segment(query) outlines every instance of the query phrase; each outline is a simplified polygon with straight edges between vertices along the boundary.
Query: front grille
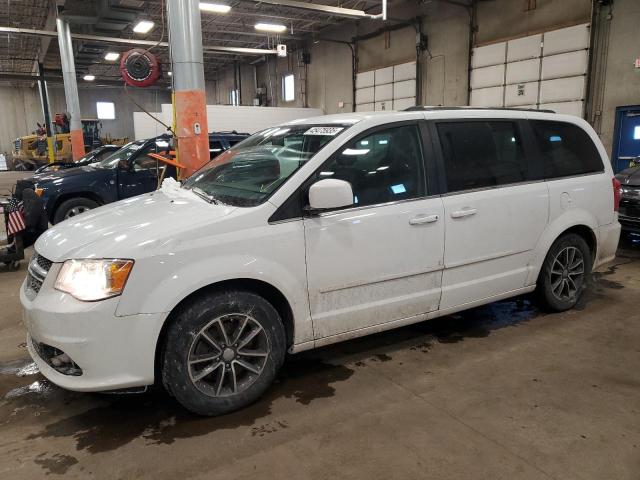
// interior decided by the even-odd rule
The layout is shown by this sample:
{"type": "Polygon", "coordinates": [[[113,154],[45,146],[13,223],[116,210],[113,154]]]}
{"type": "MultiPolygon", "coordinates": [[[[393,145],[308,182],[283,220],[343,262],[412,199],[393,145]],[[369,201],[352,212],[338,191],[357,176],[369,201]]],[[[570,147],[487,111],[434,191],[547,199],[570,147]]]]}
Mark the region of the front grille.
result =
{"type": "Polygon", "coordinates": [[[634,201],[627,198],[623,198],[620,203],[619,210],[619,214],[624,216],[631,217],[640,218],[640,199],[634,201]]]}
{"type": "Polygon", "coordinates": [[[16,152],[19,152],[21,148],[21,141],[20,139],[16,139],[14,143],[14,147],[16,152]]]}
{"type": "Polygon", "coordinates": [[[640,187],[635,186],[623,185],[621,188],[621,196],[623,199],[636,200],[640,200],[640,187]]]}
{"type": "Polygon", "coordinates": [[[35,255],[35,259],[37,263],[41,268],[47,272],[49,271],[51,267],[53,262],[42,256],[36,253],[35,255]]]}
{"type": "Polygon", "coordinates": [[[25,285],[25,292],[28,298],[32,300],[34,299],[40,290],[48,272],[51,267],[53,262],[40,255],[35,253],[29,263],[27,271],[27,277],[25,285]]]}

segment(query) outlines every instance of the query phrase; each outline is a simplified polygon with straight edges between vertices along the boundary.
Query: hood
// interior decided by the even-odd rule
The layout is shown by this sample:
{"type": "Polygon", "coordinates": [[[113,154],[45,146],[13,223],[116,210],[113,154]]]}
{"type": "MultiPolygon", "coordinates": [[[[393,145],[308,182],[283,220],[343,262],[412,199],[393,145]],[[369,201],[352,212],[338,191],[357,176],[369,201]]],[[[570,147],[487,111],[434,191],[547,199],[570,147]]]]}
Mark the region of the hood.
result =
{"type": "Polygon", "coordinates": [[[46,171],[42,173],[36,174],[32,177],[34,181],[40,185],[47,183],[59,183],[62,179],[74,177],[81,175],[93,174],[98,173],[102,175],[110,170],[98,169],[87,166],[83,166],[81,167],[66,168],[53,172],[48,172],[46,171]]]}
{"type": "Polygon", "coordinates": [[[37,241],[35,247],[38,253],[55,262],[59,262],[72,258],[130,258],[135,259],[153,255],[175,247],[183,240],[193,238],[193,231],[208,225],[230,214],[236,207],[210,204],[193,193],[184,190],[178,195],[173,195],[159,191],[135,197],[101,207],[60,223],[45,232],[37,241]]]}
{"type": "Polygon", "coordinates": [[[615,177],[624,185],[636,186],[640,186],[640,166],[635,166],[637,167],[632,167],[624,170],[620,172],[615,177]]]}

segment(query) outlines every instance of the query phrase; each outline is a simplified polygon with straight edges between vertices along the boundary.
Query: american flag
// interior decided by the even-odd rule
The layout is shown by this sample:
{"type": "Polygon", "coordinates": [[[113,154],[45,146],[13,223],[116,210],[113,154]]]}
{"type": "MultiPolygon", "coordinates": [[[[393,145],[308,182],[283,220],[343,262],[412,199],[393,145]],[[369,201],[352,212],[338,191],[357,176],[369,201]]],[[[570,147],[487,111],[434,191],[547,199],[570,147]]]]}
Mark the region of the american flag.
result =
{"type": "Polygon", "coordinates": [[[7,235],[10,236],[15,234],[25,229],[26,228],[24,216],[23,211],[23,207],[22,202],[18,202],[18,200],[13,196],[9,201],[9,202],[5,209],[5,212],[7,216],[7,235]]]}

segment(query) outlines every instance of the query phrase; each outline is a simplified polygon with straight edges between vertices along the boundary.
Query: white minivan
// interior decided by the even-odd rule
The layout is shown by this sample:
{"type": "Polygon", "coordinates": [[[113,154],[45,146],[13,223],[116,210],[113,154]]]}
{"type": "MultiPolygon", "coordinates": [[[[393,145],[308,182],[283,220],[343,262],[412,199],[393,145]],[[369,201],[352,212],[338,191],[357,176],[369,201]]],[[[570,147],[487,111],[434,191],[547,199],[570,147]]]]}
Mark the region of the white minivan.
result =
{"type": "Polygon", "coordinates": [[[64,388],[80,391],[131,389],[160,383],[188,409],[207,416],[225,413],[254,402],[272,383],[287,354],[445,315],[535,290],[542,305],[556,312],[574,307],[591,271],[614,257],[620,233],[617,215],[619,188],[606,153],[594,130],[580,118],[538,111],[418,108],[403,112],[352,113],[299,120],[256,133],[199,170],[181,186],[166,184],[158,191],[108,205],[56,225],[39,239],[20,293],[30,353],[45,377],[64,388]]]}

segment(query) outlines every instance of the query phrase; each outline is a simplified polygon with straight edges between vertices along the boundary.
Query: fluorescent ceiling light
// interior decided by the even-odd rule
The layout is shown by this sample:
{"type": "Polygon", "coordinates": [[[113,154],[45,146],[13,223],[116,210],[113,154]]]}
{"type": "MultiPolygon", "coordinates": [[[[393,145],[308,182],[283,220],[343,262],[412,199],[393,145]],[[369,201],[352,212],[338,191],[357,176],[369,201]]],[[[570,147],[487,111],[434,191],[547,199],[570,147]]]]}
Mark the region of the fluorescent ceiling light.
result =
{"type": "Polygon", "coordinates": [[[258,23],[254,25],[256,30],[271,32],[282,33],[282,32],[286,31],[287,27],[284,25],[265,23],[258,23]]]}
{"type": "Polygon", "coordinates": [[[227,13],[230,11],[231,7],[227,5],[214,3],[200,2],[199,6],[200,10],[207,12],[220,13],[227,13]]]}
{"type": "Polygon", "coordinates": [[[105,55],[104,59],[108,61],[117,61],[120,56],[120,54],[115,52],[109,52],[105,55]]]}
{"type": "Polygon", "coordinates": [[[167,72],[168,76],[172,76],[172,71],[169,71],[167,72]]]}
{"type": "Polygon", "coordinates": [[[88,74],[83,77],[83,79],[86,81],[93,81],[95,80],[95,76],[91,74],[88,74]]]}
{"type": "Polygon", "coordinates": [[[139,22],[138,23],[133,29],[134,32],[144,34],[149,32],[154,26],[154,22],[146,20],[143,20],[139,22]]]}

